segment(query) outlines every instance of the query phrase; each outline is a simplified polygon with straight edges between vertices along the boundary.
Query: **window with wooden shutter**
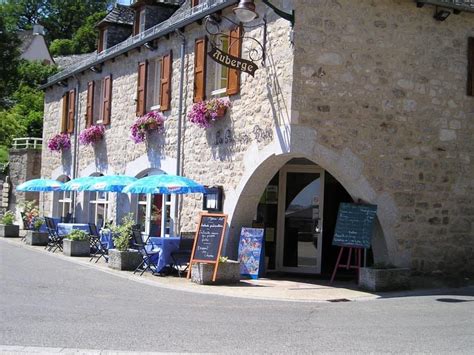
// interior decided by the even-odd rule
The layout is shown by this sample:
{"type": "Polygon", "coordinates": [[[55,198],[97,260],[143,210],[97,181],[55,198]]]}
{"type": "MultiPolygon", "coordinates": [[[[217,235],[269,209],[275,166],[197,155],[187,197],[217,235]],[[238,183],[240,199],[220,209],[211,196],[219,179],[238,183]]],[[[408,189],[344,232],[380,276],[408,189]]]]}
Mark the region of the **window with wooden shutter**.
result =
{"type": "Polygon", "coordinates": [[[99,53],[103,51],[104,47],[104,29],[100,29],[99,32],[98,41],[98,45],[97,52],[99,53]]]}
{"type": "Polygon", "coordinates": [[[139,33],[140,27],[140,9],[136,9],[135,12],[135,17],[133,29],[133,35],[137,35],[139,33]]]}
{"type": "Polygon", "coordinates": [[[195,59],[194,63],[195,67],[194,72],[194,102],[198,102],[205,99],[206,67],[206,56],[207,38],[206,37],[195,40],[195,59]]]}
{"type": "Polygon", "coordinates": [[[166,111],[170,109],[171,97],[171,85],[172,63],[172,50],[170,53],[162,57],[161,62],[161,67],[160,90],[160,111],[166,111]]]}
{"type": "Polygon", "coordinates": [[[110,75],[104,78],[103,81],[103,93],[102,118],[102,122],[105,126],[110,124],[111,112],[112,90],[112,76],[110,73],[110,75]]]}
{"type": "Polygon", "coordinates": [[[94,81],[90,81],[87,85],[86,112],[86,128],[90,127],[93,123],[94,107],[94,93],[95,85],[94,81]]]}
{"type": "Polygon", "coordinates": [[[75,89],[69,91],[68,97],[67,118],[67,132],[69,133],[73,133],[74,131],[75,117],[75,89]]]}
{"type": "Polygon", "coordinates": [[[146,88],[147,68],[147,61],[139,63],[138,68],[137,92],[136,116],[141,116],[145,114],[146,108],[146,88]]]}
{"type": "Polygon", "coordinates": [[[68,110],[68,100],[69,100],[68,96],[68,92],[65,92],[62,98],[62,106],[61,125],[61,133],[66,133],[67,131],[68,110]]]}
{"type": "Polygon", "coordinates": [[[472,96],[474,96],[474,37],[470,37],[469,39],[468,37],[468,69],[467,88],[467,95],[472,96]]]}
{"type": "MultiPolygon", "coordinates": [[[[231,30],[229,34],[230,38],[229,43],[229,49],[228,54],[236,57],[241,57],[241,52],[242,42],[241,38],[242,34],[242,27],[238,25],[235,29],[231,30]]],[[[227,95],[234,95],[239,93],[240,89],[240,71],[233,69],[229,68],[227,72],[227,86],[226,91],[227,95]]]]}

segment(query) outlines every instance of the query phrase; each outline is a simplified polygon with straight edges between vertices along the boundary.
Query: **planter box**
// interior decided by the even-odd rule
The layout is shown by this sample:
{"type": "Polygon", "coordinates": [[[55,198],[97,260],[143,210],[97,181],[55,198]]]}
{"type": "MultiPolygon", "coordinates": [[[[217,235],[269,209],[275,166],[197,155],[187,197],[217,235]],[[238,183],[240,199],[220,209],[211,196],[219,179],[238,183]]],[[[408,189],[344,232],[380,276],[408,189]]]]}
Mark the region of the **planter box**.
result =
{"type": "Polygon", "coordinates": [[[360,268],[359,286],[364,289],[371,291],[387,291],[408,289],[409,287],[410,269],[406,268],[395,268],[381,269],[367,268],[360,268]]]}
{"type": "Polygon", "coordinates": [[[77,241],[70,240],[68,239],[64,239],[63,242],[63,251],[64,255],[71,256],[90,256],[90,243],[89,239],[85,240],[77,241]]]}
{"type": "Polygon", "coordinates": [[[191,281],[198,284],[227,284],[238,283],[240,280],[240,264],[238,261],[228,260],[226,263],[219,263],[216,277],[216,281],[212,283],[212,278],[214,270],[214,264],[197,263],[192,265],[191,276],[191,281]]]}
{"type": "Polygon", "coordinates": [[[108,266],[113,269],[120,270],[124,270],[133,271],[139,266],[143,259],[140,253],[136,250],[129,249],[128,251],[120,251],[115,249],[111,249],[108,251],[109,255],[108,266]]]}
{"type": "Polygon", "coordinates": [[[19,237],[19,226],[17,225],[1,225],[0,223],[0,237],[19,237]]]}
{"type": "Polygon", "coordinates": [[[49,234],[46,232],[28,230],[25,238],[26,244],[30,245],[45,246],[48,244],[49,238],[49,234]]]}

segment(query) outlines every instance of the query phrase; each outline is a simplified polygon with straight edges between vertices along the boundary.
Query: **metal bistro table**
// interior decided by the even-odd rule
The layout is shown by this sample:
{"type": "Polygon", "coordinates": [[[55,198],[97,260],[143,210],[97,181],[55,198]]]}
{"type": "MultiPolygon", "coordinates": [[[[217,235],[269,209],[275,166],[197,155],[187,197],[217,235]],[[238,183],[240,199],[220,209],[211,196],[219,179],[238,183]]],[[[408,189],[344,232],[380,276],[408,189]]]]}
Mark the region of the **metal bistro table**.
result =
{"type": "Polygon", "coordinates": [[[85,231],[85,232],[89,233],[90,229],[89,230],[89,225],[84,223],[58,223],[57,226],[57,231],[60,236],[65,236],[71,233],[72,230],[77,229],[85,231]]]}
{"type": "Polygon", "coordinates": [[[149,237],[147,245],[147,250],[154,251],[159,250],[160,252],[158,255],[152,258],[152,261],[156,262],[158,272],[160,272],[167,266],[173,264],[173,260],[171,257],[171,253],[179,249],[180,237],[149,237]]]}

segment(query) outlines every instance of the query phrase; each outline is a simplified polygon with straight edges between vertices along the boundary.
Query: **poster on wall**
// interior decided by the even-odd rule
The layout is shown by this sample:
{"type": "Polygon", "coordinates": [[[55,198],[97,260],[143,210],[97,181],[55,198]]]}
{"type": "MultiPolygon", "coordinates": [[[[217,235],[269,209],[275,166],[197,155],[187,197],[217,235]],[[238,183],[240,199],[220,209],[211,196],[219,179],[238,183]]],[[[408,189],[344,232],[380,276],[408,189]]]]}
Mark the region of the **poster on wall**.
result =
{"type": "Polygon", "coordinates": [[[249,228],[243,227],[241,230],[239,246],[239,251],[240,271],[241,275],[256,279],[263,274],[263,266],[264,254],[263,250],[264,236],[264,228],[249,228]]]}

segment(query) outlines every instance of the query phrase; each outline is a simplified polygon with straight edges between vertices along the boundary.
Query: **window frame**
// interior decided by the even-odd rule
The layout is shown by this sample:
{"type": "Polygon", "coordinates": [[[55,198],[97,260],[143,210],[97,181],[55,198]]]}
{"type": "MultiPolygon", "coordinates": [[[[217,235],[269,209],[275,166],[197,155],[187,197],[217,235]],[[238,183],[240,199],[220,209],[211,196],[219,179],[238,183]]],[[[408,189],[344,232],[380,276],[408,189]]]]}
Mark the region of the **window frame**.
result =
{"type": "MultiPolygon", "coordinates": [[[[213,61],[214,65],[214,78],[213,89],[210,94],[210,96],[215,97],[223,97],[227,96],[228,72],[229,68],[217,62],[213,61]]],[[[230,38],[226,35],[221,35],[218,41],[219,41],[217,47],[219,49],[223,52],[228,53],[229,51],[229,46],[230,38]]]]}

